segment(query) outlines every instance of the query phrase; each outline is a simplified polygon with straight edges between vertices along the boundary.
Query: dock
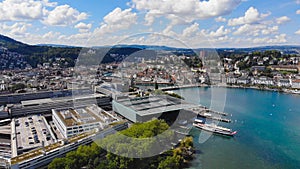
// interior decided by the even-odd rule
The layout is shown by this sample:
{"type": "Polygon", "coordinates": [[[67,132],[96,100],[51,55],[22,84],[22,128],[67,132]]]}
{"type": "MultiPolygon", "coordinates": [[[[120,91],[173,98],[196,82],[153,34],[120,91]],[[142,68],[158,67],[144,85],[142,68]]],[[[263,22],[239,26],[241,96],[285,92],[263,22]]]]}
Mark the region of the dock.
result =
{"type": "Polygon", "coordinates": [[[219,121],[229,123],[231,123],[231,120],[229,119],[218,117],[210,115],[212,114],[204,113],[198,113],[198,117],[199,116],[210,119],[219,121]]]}
{"type": "Polygon", "coordinates": [[[200,106],[195,108],[189,109],[198,115],[198,116],[202,116],[201,117],[210,119],[215,120],[222,122],[231,123],[231,119],[228,119],[221,116],[227,116],[228,114],[228,113],[216,111],[206,108],[208,107],[202,106],[200,106]]]}

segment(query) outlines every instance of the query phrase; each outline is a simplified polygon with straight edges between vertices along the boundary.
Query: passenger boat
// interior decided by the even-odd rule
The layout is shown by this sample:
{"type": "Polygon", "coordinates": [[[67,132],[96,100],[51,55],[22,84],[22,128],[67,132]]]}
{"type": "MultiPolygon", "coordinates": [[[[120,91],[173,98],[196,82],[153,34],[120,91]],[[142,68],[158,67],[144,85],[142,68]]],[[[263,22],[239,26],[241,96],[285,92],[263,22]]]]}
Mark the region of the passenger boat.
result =
{"type": "Polygon", "coordinates": [[[193,122],[193,126],[194,126],[201,129],[206,131],[215,133],[223,135],[232,136],[233,136],[238,132],[236,131],[232,131],[231,129],[215,125],[216,124],[205,124],[205,121],[199,119],[195,119],[194,124],[193,122]]]}

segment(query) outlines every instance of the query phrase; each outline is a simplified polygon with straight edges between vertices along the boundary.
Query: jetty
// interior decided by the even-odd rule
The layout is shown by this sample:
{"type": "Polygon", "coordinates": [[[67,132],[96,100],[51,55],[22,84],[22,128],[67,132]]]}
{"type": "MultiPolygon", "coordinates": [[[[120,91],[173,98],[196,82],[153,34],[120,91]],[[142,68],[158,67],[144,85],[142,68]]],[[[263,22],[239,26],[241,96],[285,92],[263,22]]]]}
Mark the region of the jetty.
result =
{"type": "Polygon", "coordinates": [[[222,122],[231,123],[231,119],[229,119],[223,117],[228,115],[228,113],[216,111],[206,108],[208,107],[202,106],[198,106],[200,107],[191,108],[190,110],[197,114],[197,116],[200,116],[201,117],[210,119],[215,120],[222,122]]]}
{"type": "Polygon", "coordinates": [[[199,115],[197,116],[210,119],[219,121],[229,123],[231,123],[231,120],[229,119],[224,118],[220,117],[214,116],[212,114],[204,112],[201,112],[197,114],[199,115]]]}

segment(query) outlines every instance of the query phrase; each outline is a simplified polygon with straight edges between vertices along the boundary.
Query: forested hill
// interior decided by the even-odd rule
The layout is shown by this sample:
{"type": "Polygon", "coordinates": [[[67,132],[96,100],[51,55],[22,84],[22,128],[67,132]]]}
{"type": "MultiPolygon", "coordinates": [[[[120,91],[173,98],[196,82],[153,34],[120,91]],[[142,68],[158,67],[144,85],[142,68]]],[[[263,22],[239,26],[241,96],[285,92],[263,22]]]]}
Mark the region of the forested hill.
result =
{"type": "MultiPolygon", "coordinates": [[[[271,46],[248,48],[228,48],[210,49],[204,48],[192,49],[178,48],[162,46],[136,45],[115,45],[117,46],[99,47],[93,47],[94,52],[101,57],[102,63],[121,62],[125,58],[130,55],[134,54],[139,56],[139,57],[143,56],[146,58],[152,57],[156,57],[156,51],[164,51],[160,53],[171,53],[177,55],[181,55],[183,54],[187,56],[191,55],[195,55],[202,50],[213,51],[217,51],[219,55],[230,55],[238,53],[247,53],[257,51],[266,51],[271,50],[280,52],[284,54],[300,54],[300,46],[271,46]]],[[[33,67],[35,67],[39,64],[47,62],[53,62],[57,58],[63,58],[68,64],[63,66],[74,66],[76,60],[82,51],[83,47],[77,47],[61,45],[29,45],[15,40],[6,36],[0,35],[0,47],[5,48],[11,52],[16,52],[19,54],[24,56],[26,61],[33,67]]],[[[85,60],[88,62],[92,62],[97,63],[92,59],[85,60]]],[[[0,52],[1,55],[1,49],[0,52]]]]}
{"type": "MultiPolygon", "coordinates": [[[[56,58],[64,58],[69,64],[66,66],[74,66],[75,62],[79,55],[83,47],[56,46],[43,45],[29,45],[15,40],[6,36],[0,35],[0,47],[6,48],[9,52],[16,52],[21,55],[25,56],[26,61],[32,66],[35,67],[39,64],[52,61],[56,58]]],[[[103,55],[104,55],[102,62],[103,63],[118,62],[125,58],[124,57],[141,50],[140,48],[128,47],[103,47],[99,48],[92,49],[97,51],[103,55]]]]}

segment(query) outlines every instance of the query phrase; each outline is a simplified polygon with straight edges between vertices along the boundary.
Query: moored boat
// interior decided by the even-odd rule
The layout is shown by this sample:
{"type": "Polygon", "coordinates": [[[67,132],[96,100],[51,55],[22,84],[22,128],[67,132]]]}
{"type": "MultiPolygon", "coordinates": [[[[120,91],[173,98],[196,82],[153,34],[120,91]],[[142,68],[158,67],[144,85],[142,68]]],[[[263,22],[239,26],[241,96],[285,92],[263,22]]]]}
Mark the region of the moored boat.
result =
{"type": "Polygon", "coordinates": [[[205,124],[204,121],[203,121],[199,119],[195,119],[194,124],[193,122],[193,126],[194,126],[203,130],[219,134],[224,135],[230,136],[234,136],[237,132],[238,131],[232,131],[231,129],[215,125],[216,124],[205,124]]]}

